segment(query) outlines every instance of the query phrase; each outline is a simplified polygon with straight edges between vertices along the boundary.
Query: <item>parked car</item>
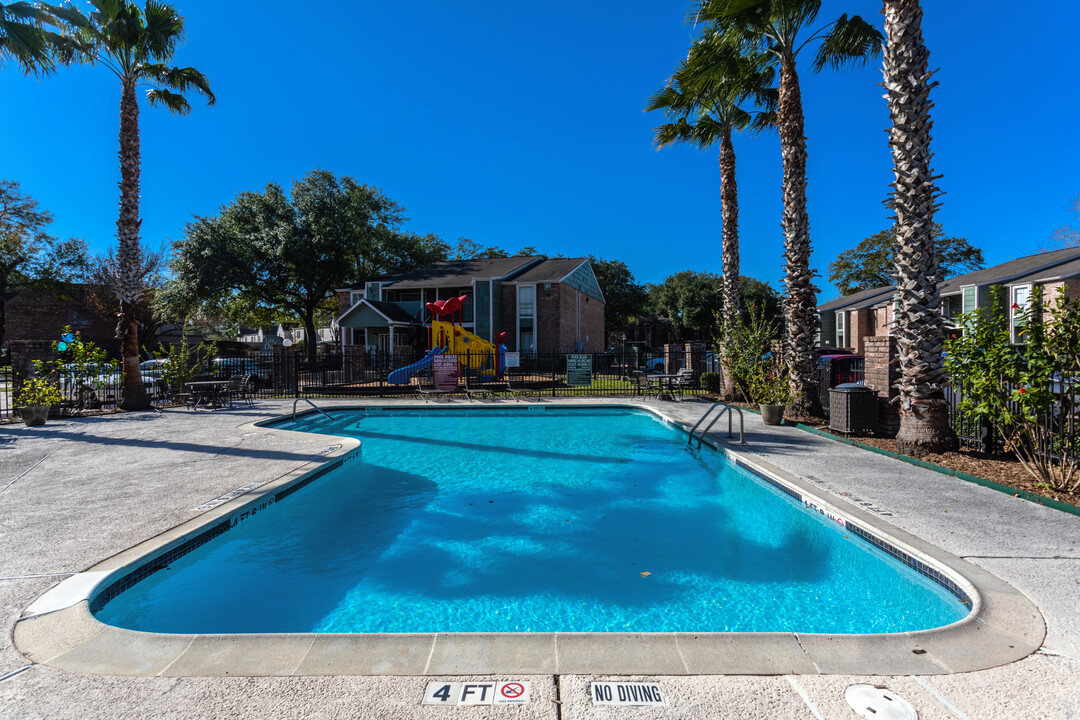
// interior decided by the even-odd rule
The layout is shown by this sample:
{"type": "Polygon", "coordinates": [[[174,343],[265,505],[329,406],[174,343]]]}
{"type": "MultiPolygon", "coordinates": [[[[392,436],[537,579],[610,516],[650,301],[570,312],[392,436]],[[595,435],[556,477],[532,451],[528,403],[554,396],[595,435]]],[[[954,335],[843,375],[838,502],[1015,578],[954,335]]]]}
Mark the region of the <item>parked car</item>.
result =
{"type": "Polygon", "coordinates": [[[271,372],[268,364],[251,358],[239,357],[230,357],[220,356],[212,359],[211,364],[215,372],[229,376],[238,375],[245,375],[252,378],[252,384],[256,387],[270,382],[271,372]]]}
{"type": "Polygon", "coordinates": [[[156,378],[161,378],[165,369],[170,362],[168,358],[160,358],[147,360],[140,363],[140,368],[142,372],[156,378]]]}

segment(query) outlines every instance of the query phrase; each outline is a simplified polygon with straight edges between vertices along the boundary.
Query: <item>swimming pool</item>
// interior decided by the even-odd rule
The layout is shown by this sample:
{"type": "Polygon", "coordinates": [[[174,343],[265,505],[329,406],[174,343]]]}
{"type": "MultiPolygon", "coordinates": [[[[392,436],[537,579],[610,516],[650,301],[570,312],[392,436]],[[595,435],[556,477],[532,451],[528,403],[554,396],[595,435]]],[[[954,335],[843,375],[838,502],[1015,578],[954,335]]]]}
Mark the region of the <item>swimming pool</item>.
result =
{"type": "Polygon", "coordinates": [[[759,479],[716,451],[688,452],[685,433],[647,412],[623,409],[456,408],[358,411],[331,423],[315,419],[278,427],[357,437],[362,443],[362,460],[347,462],[116,594],[102,593],[93,608],[100,621],[131,629],[171,633],[329,632],[373,633],[476,632],[760,632],[881,633],[939,627],[963,618],[970,609],[943,586],[881,551],[857,525],[836,522],[779,487],[759,479]]]}

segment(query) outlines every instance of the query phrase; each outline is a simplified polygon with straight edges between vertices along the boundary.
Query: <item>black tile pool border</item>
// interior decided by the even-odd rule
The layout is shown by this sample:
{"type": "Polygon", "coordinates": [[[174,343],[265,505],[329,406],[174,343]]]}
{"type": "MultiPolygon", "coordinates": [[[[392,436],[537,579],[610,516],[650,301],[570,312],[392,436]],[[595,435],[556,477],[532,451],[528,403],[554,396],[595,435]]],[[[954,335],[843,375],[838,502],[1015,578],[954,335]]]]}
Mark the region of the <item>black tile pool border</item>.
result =
{"type": "Polygon", "coordinates": [[[117,596],[158,571],[165,569],[173,562],[223,534],[247,518],[255,515],[258,509],[274,504],[330,472],[342,466],[351,454],[345,458],[338,458],[306,474],[295,482],[274,494],[272,498],[258,498],[246,504],[196,535],[168,549],[164,553],[150,558],[103,587],[92,595],[89,602],[90,612],[95,614],[117,596]]]}
{"type": "MultiPolygon", "coordinates": [[[[844,527],[849,530],[857,537],[889,555],[948,591],[970,610],[973,606],[972,600],[966,591],[946,575],[844,516],[833,517],[830,513],[830,519],[841,520],[844,527]]],[[[818,507],[814,499],[805,496],[797,490],[761,471],[750,464],[736,457],[732,459],[736,465],[803,504],[804,508],[809,511],[817,510],[819,514],[825,514],[824,510],[818,507]]]]}

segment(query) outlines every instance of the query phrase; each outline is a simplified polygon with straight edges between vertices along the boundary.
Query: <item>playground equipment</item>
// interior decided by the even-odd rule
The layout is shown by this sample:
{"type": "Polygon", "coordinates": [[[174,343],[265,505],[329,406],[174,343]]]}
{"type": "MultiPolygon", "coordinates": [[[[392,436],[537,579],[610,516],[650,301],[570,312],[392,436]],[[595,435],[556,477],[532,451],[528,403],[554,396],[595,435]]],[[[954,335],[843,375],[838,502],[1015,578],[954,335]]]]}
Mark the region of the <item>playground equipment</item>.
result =
{"type": "Polygon", "coordinates": [[[422,359],[414,363],[395,370],[388,375],[388,384],[400,385],[407,384],[412,376],[417,373],[430,367],[432,364],[434,356],[442,354],[446,349],[442,347],[436,347],[428,351],[422,359]]]}
{"type": "Polygon", "coordinates": [[[465,295],[425,304],[434,317],[428,329],[428,352],[420,361],[391,372],[388,377],[389,384],[406,385],[413,374],[431,366],[433,356],[446,353],[457,355],[460,366],[482,375],[501,376],[505,365],[506,346],[501,342],[507,333],[503,332],[497,335],[493,344],[462,327],[464,302],[468,299],[465,295]]]}

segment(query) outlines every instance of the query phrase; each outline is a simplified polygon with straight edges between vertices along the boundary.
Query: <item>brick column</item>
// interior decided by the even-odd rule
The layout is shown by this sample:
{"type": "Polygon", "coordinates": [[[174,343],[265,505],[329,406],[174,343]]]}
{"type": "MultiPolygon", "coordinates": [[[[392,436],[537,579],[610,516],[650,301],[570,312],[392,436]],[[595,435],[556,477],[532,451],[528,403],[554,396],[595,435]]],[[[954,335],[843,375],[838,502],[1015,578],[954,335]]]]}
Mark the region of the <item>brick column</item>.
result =
{"type": "Polygon", "coordinates": [[[52,350],[52,342],[35,340],[13,340],[9,342],[12,364],[14,389],[18,388],[22,381],[35,376],[33,365],[34,360],[51,360],[55,358],[55,354],[52,350]]]}
{"type": "Polygon", "coordinates": [[[870,337],[865,340],[865,385],[876,392],[879,411],[879,431],[885,436],[894,437],[899,428],[899,416],[897,403],[890,402],[899,394],[895,386],[899,379],[899,366],[895,340],[891,337],[870,337]]]}
{"type": "Polygon", "coordinates": [[[687,342],[685,345],[685,355],[686,361],[684,367],[691,370],[695,381],[705,369],[706,344],[702,342],[687,342]]]}
{"type": "Polygon", "coordinates": [[[683,351],[682,345],[666,344],[663,347],[663,351],[664,373],[673,373],[677,363],[681,360],[680,356],[683,351]]]}

